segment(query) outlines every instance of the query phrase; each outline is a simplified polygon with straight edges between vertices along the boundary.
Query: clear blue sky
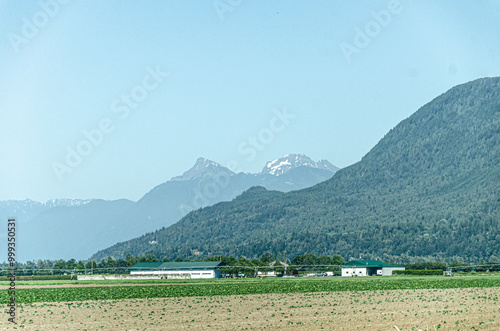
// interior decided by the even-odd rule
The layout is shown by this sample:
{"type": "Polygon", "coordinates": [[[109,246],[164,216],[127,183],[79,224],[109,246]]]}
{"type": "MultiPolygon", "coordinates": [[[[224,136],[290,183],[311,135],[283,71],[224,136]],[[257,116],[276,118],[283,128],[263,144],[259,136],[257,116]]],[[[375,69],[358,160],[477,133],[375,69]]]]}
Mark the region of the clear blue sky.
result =
{"type": "Polygon", "coordinates": [[[153,187],[188,170],[200,155],[225,165],[233,160],[243,172],[259,172],[266,162],[289,153],[303,153],[315,159],[326,159],[341,168],[359,161],[388,131],[423,105],[455,85],[482,77],[500,75],[500,44],[497,37],[500,30],[500,5],[498,1],[328,1],[108,1],[32,1],[0,0],[0,200],[28,198],[42,202],[54,198],[138,199],[153,187]],[[83,157],[67,159],[68,148],[77,152],[78,146],[83,157]],[[275,115],[285,109],[290,117],[284,121],[275,115]],[[90,139],[83,134],[85,130],[95,133],[90,139]]]}

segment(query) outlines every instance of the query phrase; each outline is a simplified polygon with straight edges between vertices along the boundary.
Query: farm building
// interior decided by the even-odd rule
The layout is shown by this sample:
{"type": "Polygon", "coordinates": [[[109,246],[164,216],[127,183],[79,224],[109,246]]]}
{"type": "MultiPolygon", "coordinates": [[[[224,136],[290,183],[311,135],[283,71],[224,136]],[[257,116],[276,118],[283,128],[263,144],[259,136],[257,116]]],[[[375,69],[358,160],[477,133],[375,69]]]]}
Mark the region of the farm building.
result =
{"type": "Polygon", "coordinates": [[[200,278],[218,278],[220,273],[218,269],[221,262],[214,262],[141,262],[136,264],[130,268],[130,275],[135,276],[159,276],[167,278],[189,278],[193,279],[200,278]]]}
{"type": "Polygon", "coordinates": [[[393,265],[373,260],[355,260],[344,264],[340,266],[342,271],[341,275],[345,277],[352,276],[370,276],[374,275],[387,276],[391,276],[394,270],[405,270],[405,265],[393,265]]]}

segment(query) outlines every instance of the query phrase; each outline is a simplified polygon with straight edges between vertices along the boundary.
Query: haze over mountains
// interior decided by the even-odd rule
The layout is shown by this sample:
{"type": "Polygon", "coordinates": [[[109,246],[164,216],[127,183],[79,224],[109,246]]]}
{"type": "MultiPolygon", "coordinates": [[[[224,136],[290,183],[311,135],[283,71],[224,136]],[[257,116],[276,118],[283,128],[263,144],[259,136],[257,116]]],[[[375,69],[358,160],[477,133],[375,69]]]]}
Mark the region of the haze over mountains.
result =
{"type": "MultiPolygon", "coordinates": [[[[291,154],[267,163],[273,164],[272,173],[266,171],[256,174],[235,173],[227,168],[210,160],[199,158],[193,167],[183,174],[155,187],[136,203],[126,199],[107,201],[98,199],[80,200],[65,199],[53,200],[42,203],[30,200],[18,201],[0,201],[0,216],[4,219],[15,216],[18,220],[18,261],[42,259],[86,259],[98,249],[103,249],[118,242],[130,239],[175,223],[190,211],[222,201],[229,201],[251,187],[259,185],[269,189],[286,192],[311,186],[332,177],[337,168],[324,160],[317,163],[304,155],[291,154]]],[[[0,244],[5,243],[6,239],[4,235],[0,240],[0,244]]]]}
{"type": "Polygon", "coordinates": [[[97,260],[110,256],[122,259],[126,253],[139,254],[153,253],[159,256],[193,258],[213,255],[258,256],[265,251],[278,252],[286,251],[289,256],[307,253],[332,255],[339,254],[346,258],[374,258],[396,262],[409,262],[428,259],[477,261],[500,260],[500,78],[484,78],[460,85],[437,97],[394,128],[359,162],[336,173],[331,179],[306,189],[285,193],[269,191],[261,187],[254,187],[233,200],[192,212],[174,225],[113,246],[94,255],[97,260]]]}

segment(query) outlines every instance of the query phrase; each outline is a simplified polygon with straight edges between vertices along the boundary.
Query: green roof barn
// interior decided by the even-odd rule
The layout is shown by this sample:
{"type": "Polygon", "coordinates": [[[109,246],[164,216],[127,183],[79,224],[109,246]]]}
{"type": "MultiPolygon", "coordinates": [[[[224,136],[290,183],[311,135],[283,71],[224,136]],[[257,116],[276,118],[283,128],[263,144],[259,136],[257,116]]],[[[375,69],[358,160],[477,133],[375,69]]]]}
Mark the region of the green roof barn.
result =
{"type": "Polygon", "coordinates": [[[342,270],[342,276],[370,276],[374,275],[387,276],[392,275],[393,270],[405,270],[405,265],[389,264],[382,262],[374,260],[354,260],[340,266],[342,270]]]}

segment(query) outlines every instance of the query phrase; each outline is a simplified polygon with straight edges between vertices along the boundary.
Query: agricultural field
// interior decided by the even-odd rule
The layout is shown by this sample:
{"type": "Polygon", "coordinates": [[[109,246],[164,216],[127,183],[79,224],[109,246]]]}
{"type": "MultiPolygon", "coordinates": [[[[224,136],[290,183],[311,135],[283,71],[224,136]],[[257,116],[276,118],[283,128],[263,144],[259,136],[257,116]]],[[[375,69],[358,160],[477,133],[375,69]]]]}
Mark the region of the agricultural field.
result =
{"type": "MultiPolygon", "coordinates": [[[[188,283],[142,284],[135,286],[92,284],[37,285],[26,288],[19,286],[17,313],[18,324],[14,327],[8,323],[6,316],[0,322],[0,329],[35,330],[111,330],[125,330],[230,329],[250,330],[257,329],[322,330],[434,330],[439,329],[500,330],[500,276],[484,277],[408,277],[300,280],[294,279],[241,281],[227,280],[203,283],[188,283]]],[[[1,291],[0,299],[4,305],[4,291],[1,291]]]]}

